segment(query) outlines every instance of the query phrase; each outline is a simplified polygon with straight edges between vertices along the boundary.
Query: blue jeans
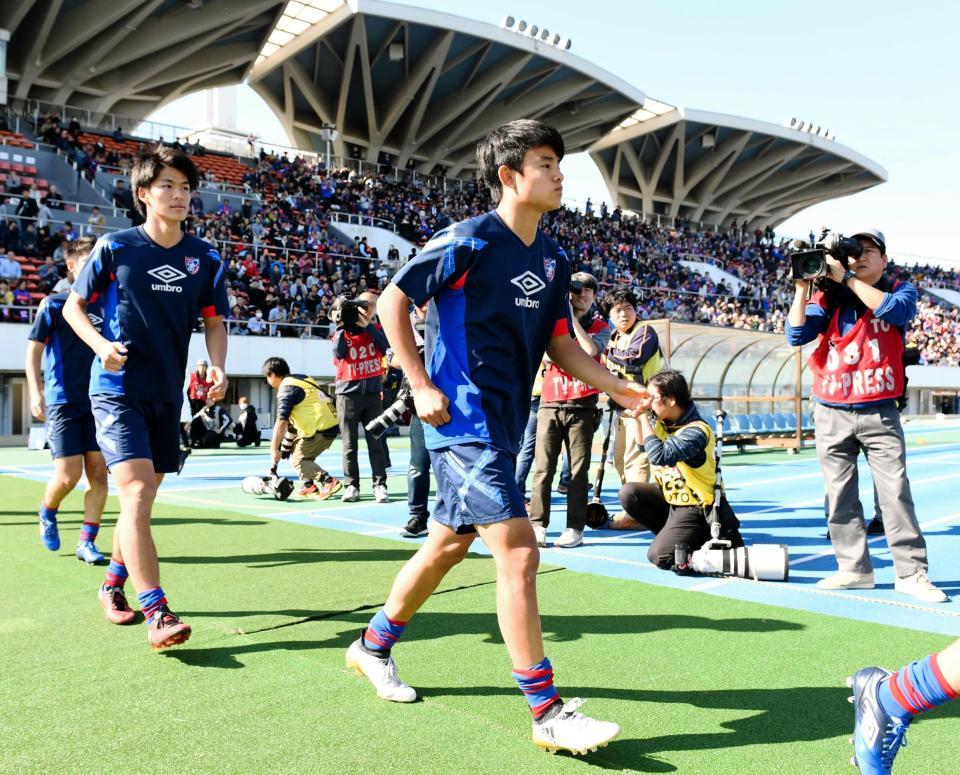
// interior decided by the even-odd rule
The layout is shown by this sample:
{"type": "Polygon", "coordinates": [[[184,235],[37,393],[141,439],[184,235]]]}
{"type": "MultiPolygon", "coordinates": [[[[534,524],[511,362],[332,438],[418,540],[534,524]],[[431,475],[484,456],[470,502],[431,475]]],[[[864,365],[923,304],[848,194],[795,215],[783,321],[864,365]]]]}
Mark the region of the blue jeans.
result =
{"type": "Polygon", "coordinates": [[[410,427],[410,460],[407,478],[408,484],[408,504],[410,516],[429,517],[428,505],[430,484],[430,458],[424,442],[424,434],[422,421],[415,415],[411,418],[410,427]]]}
{"type": "Polygon", "coordinates": [[[523,436],[516,464],[516,484],[522,494],[526,494],[526,480],[533,464],[536,444],[537,414],[539,408],[540,400],[539,396],[531,399],[530,412],[523,436]]]}

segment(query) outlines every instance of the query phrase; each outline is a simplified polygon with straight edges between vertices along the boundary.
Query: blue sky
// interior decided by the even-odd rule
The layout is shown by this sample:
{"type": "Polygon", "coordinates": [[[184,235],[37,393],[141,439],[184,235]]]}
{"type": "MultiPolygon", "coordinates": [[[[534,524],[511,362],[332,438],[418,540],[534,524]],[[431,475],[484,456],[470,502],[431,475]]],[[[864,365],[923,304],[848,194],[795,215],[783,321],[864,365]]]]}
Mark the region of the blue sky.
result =
{"type": "MultiPolygon", "coordinates": [[[[482,4],[460,0],[419,0],[416,5],[497,24],[509,14],[573,39],[571,51],[635,85],[650,96],[675,105],[745,116],[778,124],[791,116],[829,127],[839,141],[884,166],[890,181],[869,191],[810,208],[780,226],[785,234],[803,234],[826,223],[844,231],[871,224],[885,231],[892,255],[913,254],[943,259],[960,268],[960,247],[952,228],[958,220],[960,167],[960,59],[955,34],[960,25],[960,4],[937,0],[864,2],[860,0],[811,0],[806,3],[690,0],[684,3],[614,0],[589,3],[555,0],[549,4],[530,0],[488,0],[482,4]]],[[[569,196],[579,202],[609,198],[600,178],[588,156],[569,156],[564,163],[569,196]]],[[[198,99],[188,97],[156,113],[155,120],[184,125],[196,120],[198,99]]],[[[282,130],[272,116],[249,127],[265,139],[283,140],[282,130]]],[[[248,96],[239,96],[239,116],[264,116],[248,96]]]]}

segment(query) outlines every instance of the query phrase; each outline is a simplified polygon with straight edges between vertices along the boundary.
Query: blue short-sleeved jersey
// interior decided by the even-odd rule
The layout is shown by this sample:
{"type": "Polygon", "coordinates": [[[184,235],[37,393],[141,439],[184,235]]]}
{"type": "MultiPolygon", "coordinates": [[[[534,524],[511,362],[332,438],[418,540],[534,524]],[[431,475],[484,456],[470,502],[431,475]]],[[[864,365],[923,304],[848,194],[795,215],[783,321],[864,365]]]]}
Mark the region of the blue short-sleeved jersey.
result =
{"type": "MultiPolygon", "coordinates": [[[[45,297],[41,302],[28,339],[43,343],[44,399],[48,406],[70,403],[79,404],[89,404],[90,369],[95,353],[76,335],[71,326],[63,319],[62,311],[69,294],[62,292],[45,297]]],[[[99,304],[95,303],[87,306],[87,315],[98,332],[102,329],[102,312],[99,304]]]]}
{"type": "Polygon", "coordinates": [[[116,373],[105,371],[99,358],[94,359],[90,376],[90,395],[115,394],[141,399],[181,402],[191,332],[197,317],[225,316],[229,313],[224,280],[224,266],[216,249],[196,237],[185,235],[173,248],[165,248],[152,241],[141,226],[107,235],[99,239],[73,286],[73,291],[89,302],[101,301],[104,321],[103,336],[110,341],[119,341],[128,349],[125,368],[116,373]]]}
{"type": "Polygon", "coordinates": [[[568,296],[570,271],[565,252],[539,230],[534,245],[527,247],[495,211],[448,227],[435,235],[417,256],[399,271],[392,281],[419,306],[429,300],[425,334],[427,372],[436,386],[449,398],[451,421],[437,428],[424,426],[426,447],[436,450],[455,444],[483,441],[516,455],[529,413],[529,402],[535,374],[551,336],[572,334],[568,296]]]}

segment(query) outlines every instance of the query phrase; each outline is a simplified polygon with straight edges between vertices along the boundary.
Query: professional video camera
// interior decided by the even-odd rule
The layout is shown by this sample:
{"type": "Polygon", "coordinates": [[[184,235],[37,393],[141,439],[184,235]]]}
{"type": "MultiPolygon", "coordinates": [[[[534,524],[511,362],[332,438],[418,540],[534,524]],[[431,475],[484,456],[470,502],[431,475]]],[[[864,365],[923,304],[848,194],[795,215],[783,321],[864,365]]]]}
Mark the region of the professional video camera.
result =
{"type": "Polygon", "coordinates": [[[859,258],[862,252],[860,241],[854,237],[846,237],[841,234],[831,234],[828,228],[824,228],[817,243],[812,246],[801,240],[795,240],[794,245],[798,249],[789,254],[791,262],[792,280],[821,280],[828,275],[826,259],[828,255],[836,259],[846,266],[850,265],[848,260],[859,258]]]}
{"type": "Polygon", "coordinates": [[[331,320],[337,325],[347,330],[355,330],[359,329],[359,325],[360,309],[365,310],[369,308],[370,302],[364,300],[348,298],[345,294],[337,297],[332,306],[330,316],[331,320]]]}
{"type": "Polygon", "coordinates": [[[398,423],[406,410],[414,411],[414,401],[411,388],[405,375],[397,393],[396,399],[382,413],[365,425],[365,430],[377,438],[382,437],[388,429],[398,423]]]}

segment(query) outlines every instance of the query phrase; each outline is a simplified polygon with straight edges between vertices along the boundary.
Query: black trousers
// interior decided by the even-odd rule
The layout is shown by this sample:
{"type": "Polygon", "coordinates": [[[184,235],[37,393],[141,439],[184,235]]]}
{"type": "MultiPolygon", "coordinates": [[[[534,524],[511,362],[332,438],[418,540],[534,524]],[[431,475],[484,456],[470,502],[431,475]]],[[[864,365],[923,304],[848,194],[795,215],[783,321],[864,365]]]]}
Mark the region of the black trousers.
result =
{"type": "MultiPolygon", "coordinates": [[[[657,483],[628,483],[620,489],[620,501],[627,514],[655,534],[655,538],[648,549],[647,556],[651,563],[662,569],[670,569],[674,563],[674,549],[677,544],[686,544],[691,551],[698,549],[711,537],[705,510],[699,507],[674,506],[667,503],[657,483]]],[[[732,547],[744,546],[739,530],[739,521],[726,499],[722,496],[720,504],[720,538],[731,542],[732,547]]]]}
{"type": "MultiPolygon", "coordinates": [[[[336,406],[343,443],[343,452],[344,486],[359,486],[358,444],[359,430],[382,412],[381,398],[379,394],[346,393],[336,395],[336,406]]],[[[373,436],[364,430],[365,438],[372,471],[373,485],[386,485],[386,456],[382,440],[373,436]]]]}

